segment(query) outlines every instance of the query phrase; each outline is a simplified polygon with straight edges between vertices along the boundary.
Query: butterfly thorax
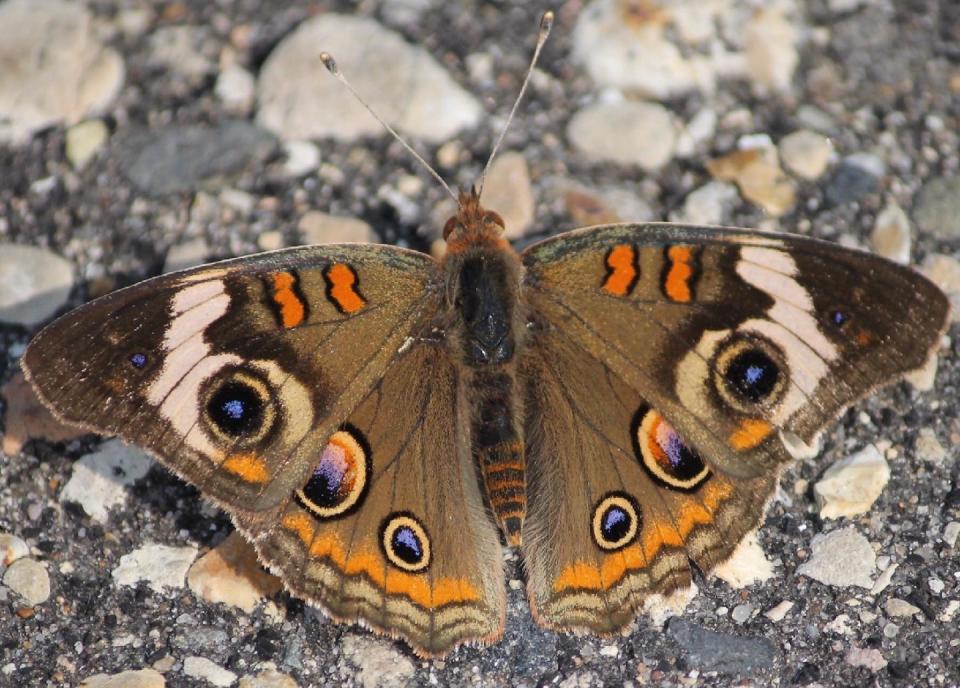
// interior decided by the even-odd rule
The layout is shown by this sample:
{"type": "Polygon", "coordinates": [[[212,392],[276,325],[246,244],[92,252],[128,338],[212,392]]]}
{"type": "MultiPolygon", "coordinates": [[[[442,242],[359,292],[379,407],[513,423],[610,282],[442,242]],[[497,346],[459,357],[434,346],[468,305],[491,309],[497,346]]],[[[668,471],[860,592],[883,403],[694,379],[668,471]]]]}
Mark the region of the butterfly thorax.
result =
{"type": "Polygon", "coordinates": [[[447,342],[453,356],[461,361],[460,400],[470,412],[471,444],[475,461],[482,476],[488,504],[510,543],[517,546],[526,509],[526,483],[520,400],[517,392],[515,359],[524,332],[519,291],[521,265],[518,256],[503,237],[503,221],[498,214],[481,207],[476,191],[461,193],[458,213],[448,221],[444,231],[448,250],[443,263],[449,311],[448,315],[447,342]]]}

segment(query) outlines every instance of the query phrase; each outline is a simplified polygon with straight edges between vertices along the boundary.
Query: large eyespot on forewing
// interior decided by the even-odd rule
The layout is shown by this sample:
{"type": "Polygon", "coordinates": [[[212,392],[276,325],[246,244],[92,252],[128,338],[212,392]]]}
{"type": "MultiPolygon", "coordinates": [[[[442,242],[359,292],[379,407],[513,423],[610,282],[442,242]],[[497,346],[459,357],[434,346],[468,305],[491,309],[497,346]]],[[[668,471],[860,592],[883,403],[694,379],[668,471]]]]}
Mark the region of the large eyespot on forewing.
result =
{"type": "Polygon", "coordinates": [[[738,334],[727,339],[718,346],[711,365],[711,374],[713,388],[726,405],[745,414],[756,415],[760,412],[772,411],[783,398],[789,382],[789,372],[782,351],[769,340],[753,334],[748,335],[738,334]]]}
{"type": "Polygon", "coordinates": [[[201,393],[201,421],[206,431],[226,446],[242,448],[263,443],[277,424],[280,409],[270,382],[264,376],[252,370],[230,366],[223,369],[206,382],[201,393]]]}

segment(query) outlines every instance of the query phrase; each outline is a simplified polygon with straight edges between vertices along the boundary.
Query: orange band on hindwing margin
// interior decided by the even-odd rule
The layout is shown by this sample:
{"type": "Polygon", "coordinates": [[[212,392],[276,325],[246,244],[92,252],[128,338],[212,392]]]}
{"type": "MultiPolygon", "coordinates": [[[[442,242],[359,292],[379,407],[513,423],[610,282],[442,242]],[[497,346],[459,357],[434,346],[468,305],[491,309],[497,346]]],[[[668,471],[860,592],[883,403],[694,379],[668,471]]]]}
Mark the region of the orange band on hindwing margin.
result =
{"type": "Polygon", "coordinates": [[[430,583],[430,577],[425,573],[409,573],[388,568],[380,554],[368,549],[351,550],[348,555],[339,538],[333,534],[317,535],[313,519],[305,513],[292,513],[283,517],[281,523],[284,528],[296,534],[313,558],[323,560],[346,576],[361,576],[390,595],[404,596],[420,607],[430,610],[434,610],[449,604],[460,604],[473,602],[481,600],[479,592],[468,580],[460,578],[439,578],[430,583]]]}
{"type": "Polygon", "coordinates": [[[666,264],[662,284],[663,292],[670,300],[680,303],[690,303],[693,299],[693,284],[696,278],[696,255],[693,247],[687,246],[670,246],[666,251],[666,264]]]}
{"type": "Polygon", "coordinates": [[[608,272],[601,287],[603,291],[615,296],[624,297],[630,294],[639,277],[639,270],[637,266],[637,252],[633,246],[623,244],[612,247],[605,256],[605,263],[608,272]]]}
{"type": "Polygon", "coordinates": [[[733,494],[733,488],[729,483],[716,479],[705,486],[698,499],[691,497],[684,500],[672,522],[659,522],[644,521],[642,535],[639,541],[619,551],[606,555],[599,566],[583,561],[576,561],[566,566],[555,580],[552,587],[554,593],[562,593],[569,590],[582,590],[599,591],[608,590],[618,583],[631,571],[646,568],[664,546],[678,548],[683,546],[689,536],[698,525],[711,524],[714,520],[714,513],[722,502],[733,494]]]}
{"type": "Polygon", "coordinates": [[[334,263],[324,270],[323,275],[327,284],[327,298],[341,313],[352,314],[360,310],[366,305],[367,301],[358,289],[359,279],[357,274],[352,267],[344,263],[334,263]]]}
{"type": "Polygon", "coordinates": [[[290,272],[279,272],[271,275],[272,298],[278,309],[277,315],[281,325],[287,330],[298,326],[305,320],[307,313],[307,304],[305,299],[299,292],[297,275],[290,272]]]}

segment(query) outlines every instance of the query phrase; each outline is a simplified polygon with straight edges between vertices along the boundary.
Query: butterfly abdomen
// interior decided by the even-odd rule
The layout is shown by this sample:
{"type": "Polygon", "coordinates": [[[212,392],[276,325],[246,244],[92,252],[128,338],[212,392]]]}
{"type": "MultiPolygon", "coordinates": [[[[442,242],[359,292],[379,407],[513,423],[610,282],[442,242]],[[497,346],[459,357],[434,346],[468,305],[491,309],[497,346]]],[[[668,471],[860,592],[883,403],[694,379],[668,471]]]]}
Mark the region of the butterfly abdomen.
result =
{"type": "Polygon", "coordinates": [[[473,453],[482,478],[488,503],[509,544],[520,545],[522,525],[526,512],[526,479],[524,445],[518,421],[519,417],[513,366],[494,370],[476,370],[468,379],[466,393],[472,408],[472,441],[473,453]]]}

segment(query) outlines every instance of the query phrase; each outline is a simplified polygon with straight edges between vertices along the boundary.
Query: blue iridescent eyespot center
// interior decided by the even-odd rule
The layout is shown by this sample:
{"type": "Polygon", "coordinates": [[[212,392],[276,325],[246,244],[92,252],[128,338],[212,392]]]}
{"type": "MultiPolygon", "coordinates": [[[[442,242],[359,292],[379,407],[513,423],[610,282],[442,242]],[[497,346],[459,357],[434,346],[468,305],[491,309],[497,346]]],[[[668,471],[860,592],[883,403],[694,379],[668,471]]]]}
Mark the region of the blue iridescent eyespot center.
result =
{"type": "Polygon", "coordinates": [[[736,355],[730,363],[725,375],[726,380],[734,392],[746,401],[753,403],[759,403],[768,397],[776,387],[780,376],[779,366],[761,349],[748,349],[736,355]]]}
{"type": "Polygon", "coordinates": [[[237,437],[255,432],[260,429],[264,418],[264,401],[252,387],[241,382],[231,381],[222,385],[210,398],[207,405],[207,414],[221,431],[229,435],[237,437]]]}
{"type": "Polygon", "coordinates": [[[394,553],[401,559],[410,564],[415,564],[419,562],[423,556],[423,549],[422,544],[413,529],[407,526],[401,526],[394,531],[391,541],[394,553]]]}
{"type": "Polygon", "coordinates": [[[845,312],[841,310],[837,309],[832,311],[830,315],[830,321],[837,327],[843,327],[847,323],[849,319],[849,315],[845,312]]]}
{"type": "Polygon", "coordinates": [[[602,531],[605,538],[611,541],[617,541],[623,538],[629,532],[631,518],[627,512],[622,508],[615,505],[611,505],[602,516],[602,531]]]}
{"type": "Polygon", "coordinates": [[[639,507],[635,499],[626,492],[612,492],[605,495],[594,507],[591,518],[591,532],[594,543],[601,549],[608,552],[616,551],[624,548],[634,542],[640,530],[640,514],[639,507]]]}
{"type": "Polygon", "coordinates": [[[381,546],[388,561],[394,566],[404,571],[412,573],[417,573],[427,570],[431,560],[431,546],[430,539],[425,528],[415,516],[408,512],[395,512],[386,518],[381,528],[381,546]]]}
{"type": "Polygon", "coordinates": [[[147,365],[148,360],[146,355],[138,352],[131,355],[129,359],[132,366],[138,369],[142,369],[147,365]]]}

